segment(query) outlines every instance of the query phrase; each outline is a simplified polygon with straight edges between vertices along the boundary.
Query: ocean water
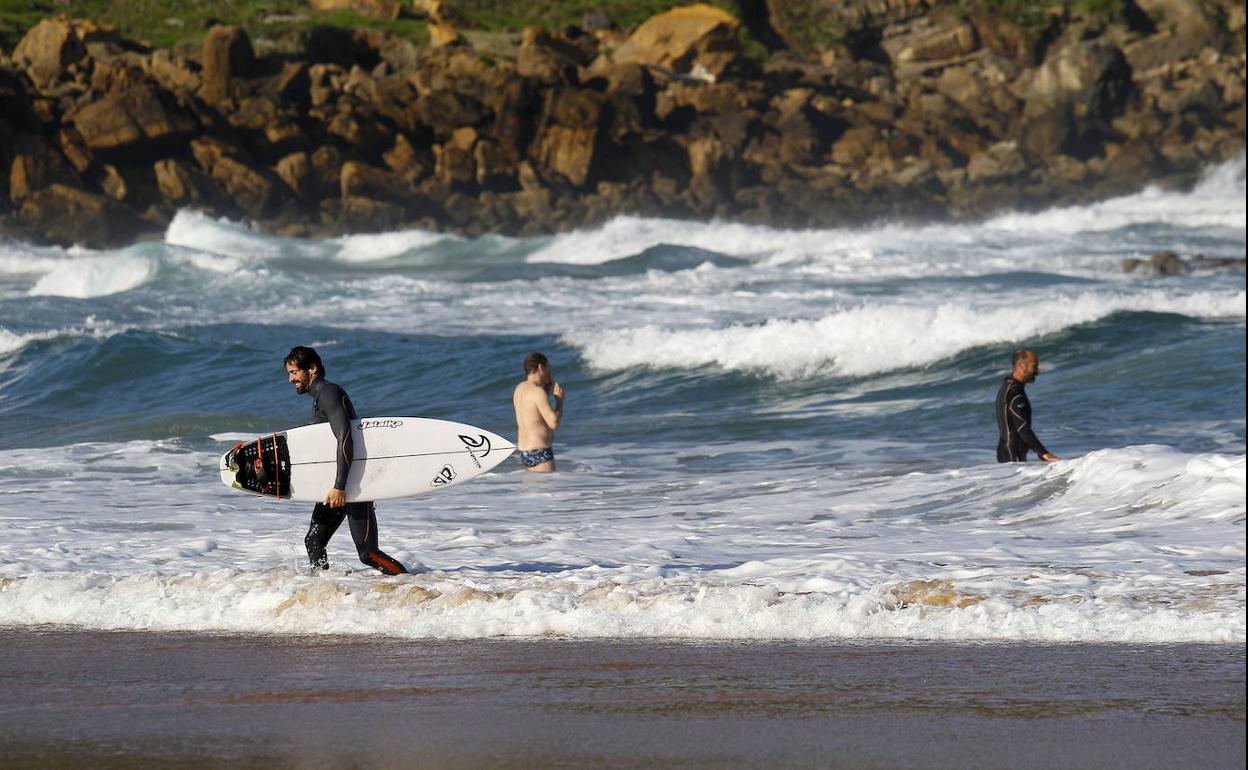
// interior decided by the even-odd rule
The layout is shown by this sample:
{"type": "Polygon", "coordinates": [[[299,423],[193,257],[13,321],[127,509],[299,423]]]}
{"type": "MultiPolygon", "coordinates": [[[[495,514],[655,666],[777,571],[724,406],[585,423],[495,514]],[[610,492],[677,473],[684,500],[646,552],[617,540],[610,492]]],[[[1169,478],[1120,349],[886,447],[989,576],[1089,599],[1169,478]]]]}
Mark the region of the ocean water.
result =
{"type": "Polygon", "coordinates": [[[0,241],[0,626],[64,625],[87,628],[458,638],[547,635],[576,638],[975,640],[1144,643],[1245,641],[1245,272],[1231,269],[1170,278],[1122,273],[1121,260],[1163,250],[1242,258],[1246,244],[1244,159],[1211,170],[1192,192],[1148,191],[1092,206],[1005,215],[974,223],[789,231],[737,224],[619,218],[599,228],[535,239],[461,238],[416,231],[306,241],[261,235],[246,225],[182,211],[161,240],[105,252],[0,241]],[[311,404],[286,383],[281,359],[292,344],[314,344],[364,416],[415,415],[458,420],[514,437],[510,395],[528,351],[546,351],[569,397],[556,444],[560,473],[533,477],[512,460],[473,483],[379,506],[381,547],[421,572],[387,579],[360,566],[345,528],[330,545],[332,571],[309,575],[302,546],[309,506],[243,496],[219,484],[216,459],[234,440],[307,422],[311,404]],[[1036,348],[1042,373],[1030,388],[1038,434],[1064,462],[996,465],[993,400],[1013,347],[1036,348]]]}

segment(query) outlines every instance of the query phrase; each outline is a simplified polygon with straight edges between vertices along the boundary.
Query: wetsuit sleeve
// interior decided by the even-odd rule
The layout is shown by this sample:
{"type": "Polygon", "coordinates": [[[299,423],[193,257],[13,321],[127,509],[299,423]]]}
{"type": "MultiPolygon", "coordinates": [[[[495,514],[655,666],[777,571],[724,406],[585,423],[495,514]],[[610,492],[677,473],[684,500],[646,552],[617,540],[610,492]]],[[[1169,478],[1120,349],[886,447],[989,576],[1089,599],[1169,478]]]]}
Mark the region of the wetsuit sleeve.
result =
{"type": "Polygon", "coordinates": [[[1042,459],[1049,452],[1035,435],[1031,427],[1031,411],[1029,402],[1023,394],[1016,394],[1010,399],[1009,408],[1012,418],[1017,421],[1017,433],[1026,445],[1042,459]]]}
{"type": "Polygon", "coordinates": [[[332,391],[321,393],[321,408],[326,416],[336,440],[337,447],[336,472],[334,488],[344,491],[352,460],[353,447],[350,412],[345,391],[335,386],[332,391]]]}

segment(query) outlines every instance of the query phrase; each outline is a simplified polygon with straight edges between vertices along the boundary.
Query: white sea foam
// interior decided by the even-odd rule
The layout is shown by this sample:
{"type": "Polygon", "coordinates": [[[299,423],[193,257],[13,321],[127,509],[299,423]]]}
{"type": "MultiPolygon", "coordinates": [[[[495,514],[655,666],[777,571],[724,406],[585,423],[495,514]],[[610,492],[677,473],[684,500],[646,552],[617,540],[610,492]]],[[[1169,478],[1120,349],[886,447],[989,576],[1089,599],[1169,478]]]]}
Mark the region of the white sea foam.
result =
{"type": "MultiPolygon", "coordinates": [[[[425,574],[385,578],[361,571],[343,575],[352,548],[344,536],[330,546],[336,569],[316,579],[298,569],[307,510],[234,494],[204,479],[215,466],[215,454],[189,452],[176,441],[15,450],[0,467],[10,494],[0,524],[0,625],[70,624],[95,628],[391,635],[410,638],[557,635],[573,637],[671,637],[696,639],[851,638],[1143,642],[1245,642],[1244,455],[1187,455],[1159,445],[1107,450],[1052,465],[984,466],[885,477],[831,468],[781,472],[768,469],[689,479],[660,462],[630,483],[601,474],[534,480],[521,471],[492,474],[464,489],[382,505],[382,545],[400,560],[428,565],[425,574]],[[599,506],[612,514],[588,518],[572,513],[599,506]],[[100,505],[124,492],[125,506],[100,505]]],[[[608,448],[592,462],[607,470],[618,450],[608,448]]],[[[644,453],[621,462],[646,462],[644,453]]]]}
{"type": "Polygon", "coordinates": [[[41,277],[29,292],[30,296],[57,296],[83,299],[106,296],[131,290],[145,284],[155,273],[157,268],[153,261],[144,257],[127,253],[117,253],[112,255],[74,257],[57,263],[53,268],[41,277]]]}
{"type": "Polygon", "coordinates": [[[64,337],[90,337],[96,339],[104,339],[128,331],[130,327],[117,325],[107,321],[100,321],[90,315],[84,321],[84,326],[69,327],[25,333],[15,333],[0,326],[0,355],[5,355],[20,350],[33,342],[56,339],[64,337]]]}
{"type": "Polygon", "coordinates": [[[336,258],[346,262],[363,263],[387,260],[420,249],[447,241],[458,241],[463,239],[443,234],[418,230],[408,230],[375,234],[359,234],[335,238],[330,242],[338,246],[336,258]]]}
{"type": "Polygon", "coordinates": [[[585,360],[598,370],[615,371],[638,367],[667,368],[695,368],[714,366],[727,370],[764,372],[784,379],[832,373],[857,376],[934,363],[969,349],[989,344],[1022,342],[1125,311],[1178,313],[1200,318],[1245,318],[1245,292],[1175,295],[1153,291],[1133,294],[1088,293],[1045,301],[1042,306],[1021,302],[1008,307],[977,308],[961,303],[942,303],[936,306],[866,305],[835,312],[816,320],[773,319],[761,324],[702,329],[679,329],[650,325],[629,329],[592,329],[564,334],[563,341],[580,349],[585,360]]]}
{"type": "Polygon", "coordinates": [[[303,252],[306,248],[317,248],[295,239],[281,238],[260,233],[247,224],[233,221],[226,218],[213,218],[195,210],[183,209],[177,212],[167,228],[164,238],[165,244],[213,254],[251,259],[275,258],[303,252]]]}
{"type": "MultiPolygon", "coordinates": [[[[1243,231],[1247,221],[1245,199],[1245,161],[1243,156],[1209,170],[1192,192],[1165,191],[1157,188],[1092,205],[1052,209],[1037,213],[1006,213],[983,222],[908,226],[883,222],[861,227],[826,229],[792,230],[719,222],[704,223],[619,216],[600,227],[557,236],[528,256],[530,262],[597,264],[624,258],[663,244],[690,246],[730,255],[784,261],[818,258],[859,265],[873,262],[886,252],[909,255],[911,271],[928,255],[940,255],[933,267],[955,261],[961,249],[997,243],[1016,247],[1021,236],[1074,245],[1073,235],[1119,230],[1137,224],[1166,224],[1188,228],[1219,227],[1243,231]]],[[[1042,265],[1060,265],[1065,255],[1044,253],[1042,265]]]]}

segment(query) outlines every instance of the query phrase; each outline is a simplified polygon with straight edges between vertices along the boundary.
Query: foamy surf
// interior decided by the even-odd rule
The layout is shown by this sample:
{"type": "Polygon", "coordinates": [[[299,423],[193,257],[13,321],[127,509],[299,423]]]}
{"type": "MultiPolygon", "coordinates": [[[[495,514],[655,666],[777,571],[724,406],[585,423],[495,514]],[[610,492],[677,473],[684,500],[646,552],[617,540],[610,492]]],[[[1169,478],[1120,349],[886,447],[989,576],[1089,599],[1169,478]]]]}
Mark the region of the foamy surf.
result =
{"type": "Polygon", "coordinates": [[[8,443],[0,465],[0,624],[291,634],[364,633],[414,638],[549,635],[577,638],[1004,640],[1245,643],[1244,274],[1228,268],[1172,278],[1123,273],[1121,262],[1167,248],[1227,257],[1244,253],[1242,162],[1216,170],[1191,193],[1151,190],[1094,206],[968,222],[789,231],[750,225],[619,218],[600,228],[540,238],[452,238],[415,230],[317,240],[284,238],[190,212],[179,213],[164,240],[106,252],[0,243],[0,414],[8,443]],[[225,444],[309,421],[309,402],[292,394],[280,361],[293,344],[314,344],[362,414],[415,414],[467,422],[510,437],[515,425],[509,396],[528,351],[546,351],[570,398],[555,444],[560,473],[537,479],[512,460],[469,484],[380,506],[380,547],[423,573],[395,580],[362,572],[345,529],[330,543],[331,573],[312,579],[302,544],[310,509],[241,495],[219,483],[217,464],[225,444]],[[1037,348],[1043,375],[1032,391],[1037,432],[1062,463],[996,465],[992,401],[1016,345],[1037,348]]]}
{"type": "Polygon", "coordinates": [[[770,319],[761,324],[707,329],[684,329],[656,326],[627,329],[596,329],[564,334],[563,341],[578,349],[592,367],[606,371],[651,368],[696,369],[711,366],[731,371],[760,372],[784,379],[823,375],[860,376],[935,363],[971,349],[992,344],[1019,344],[1122,312],[1174,313],[1196,318],[1245,318],[1245,292],[1174,295],[1160,291],[1132,294],[1088,293],[1005,307],[976,307],[963,304],[941,304],[934,307],[894,303],[851,308],[813,320],[770,319]]]}

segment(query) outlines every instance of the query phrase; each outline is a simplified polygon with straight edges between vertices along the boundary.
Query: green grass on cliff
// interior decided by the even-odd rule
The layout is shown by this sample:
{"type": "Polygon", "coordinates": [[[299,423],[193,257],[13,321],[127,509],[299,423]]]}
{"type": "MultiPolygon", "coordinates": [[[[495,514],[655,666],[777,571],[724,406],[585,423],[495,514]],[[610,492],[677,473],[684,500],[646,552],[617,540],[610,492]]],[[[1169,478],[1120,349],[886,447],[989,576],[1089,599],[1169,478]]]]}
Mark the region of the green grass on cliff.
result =
{"type": "MultiPolygon", "coordinates": [[[[161,48],[185,44],[198,45],[212,21],[244,27],[254,40],[270,37],[285,29],[320,25],[381,28],[422,43],[428,39],[425,23],[410,12],[411,0],[400,0],[407,11],[396,22],[379,21],[348,12],[318,14],[309,9],[306,0],[0,0],[0,47],[8,53],[28,29],[44,17],[62,13],[74,18],[86,18],[115,26],[124,37],[161,48]]],[[[487,33],[516,32],[530,26],[558,29],[571,25],[582,25],[593,15],[600,15],[619,28],[628,29],[656,14],[694,1],[659,0],[443,0],[473,28],[487,33]]],[[[1074,17],[1096,14],[1113,16],[1121,12],[1126,0],[936,0],[969,8],[985,6],[1025,27],[1043,26],[1053,14],[1065,11],[1074,17]]],[[[825,48],[843,41],[843,33],[829,9],[829,0],[812,0],[802,13],[798,3],[784,5],[790,15],[799,14],[787,27],[801,29],[813,49],[825,48]]],[[[777,44],[768,25],[767,0],[702,0],[729,11],[743,21],[744,39],[751,58],[762,56],[760,43],[777,44]]]]}
{"type": "Polygon", "coordinates": [[[116,27],[124,37],[156,47],[171,47],[182,43],[199,44],[211,23],[219,22],[244,27],[253,39],[271,36],[285,29],[320,25],[381,28],[420,41],[428,40],[425,22],[409,16],[390,22],[363,17],[349,12],[319,14],[312,11],[304,0],[0,0],[0,46],[8,53],[29,28],[43,18],[62,13],[74,18],[90,19],[116,27]]]}
{"type": "MultiPolygon", "coordinates": [[[[270,36],[285,28],[318,25],[382,28],[421,42],[427,40],[426,25],[410,12],[411,2],[404,0],[405,14],[397,21],[385,22],[346,12],[319,14],[309,10],[306,0],[0,0],[0,47],[9,52],[29,28],[44,18],[61,12],[73,18],[86,18],[115,26],[124,37],[162,48],[184,43],[198,44],[212,21],[244,27],[253,38],[270,36]]],[[[446,4],[467,20],[471,28],[487,32],[517,32],[532,25],[552,29],[585,24],[588,14],[602,14],[613,25],[627,30],[650,16],[688,3],[671,0],[550,0],[543,2],[508,0],[446,0],[446,4]]],[[[766,17],[764,0],[703,0],[709,4],[727,9],[750,26],[756,20],[766,17]]]]}

